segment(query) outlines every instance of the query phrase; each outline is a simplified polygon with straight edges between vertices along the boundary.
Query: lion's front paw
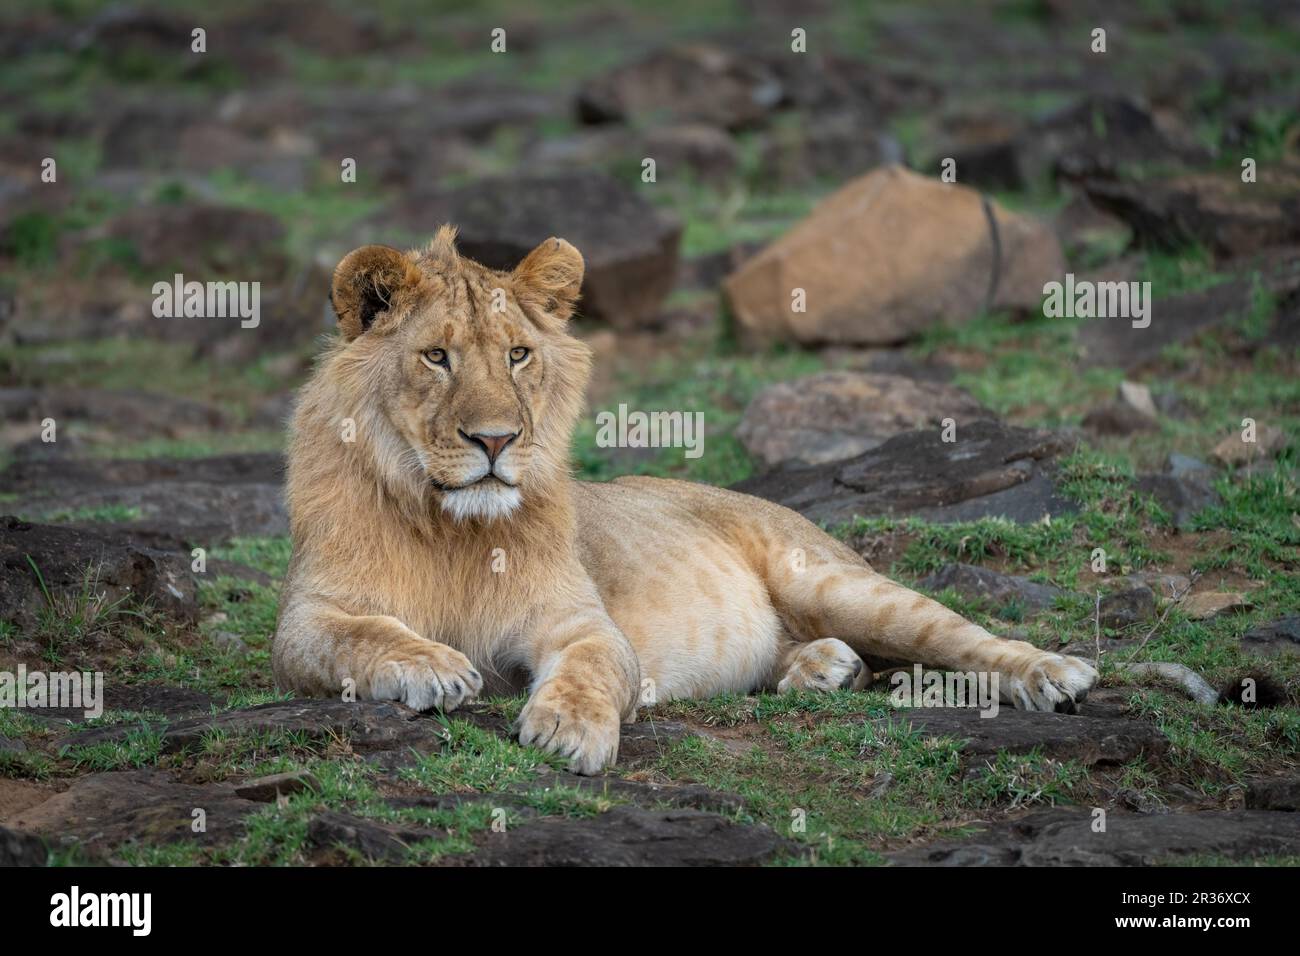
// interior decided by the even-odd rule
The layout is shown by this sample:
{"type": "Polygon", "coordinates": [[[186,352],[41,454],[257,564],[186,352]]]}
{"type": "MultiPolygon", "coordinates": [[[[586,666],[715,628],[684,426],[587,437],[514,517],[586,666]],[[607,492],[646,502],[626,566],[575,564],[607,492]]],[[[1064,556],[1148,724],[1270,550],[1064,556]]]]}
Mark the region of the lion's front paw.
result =
{"type": "Polygon", "coordinates": [[[468,658],[452,647],[431,642],[421,642],[389,651],[372,667],[369,696],[374,699],[399,701],[415,710],[424,711],[437,708],[450,711],[474,699],[482,689],[483,679],[468,658]]]}
{"type": "Polygon", "coordinates": [[[1095,668],[1080,658],[1047,652],[1043,652],[1009,678],[1003,675],[1008,684],[1002,695],[1017,708],[1025,710],[1075,712],[1077,704],[1083,702],[1099,676],[1095,668]]]}
{"type": "Polygon", "coordinates": [[[519,718],[519,739],[521,744],[535,746],[568,759],[570,771],[581,774],[594,774],[613,764],[617,756],[620,728],[619,711],[597,691],[559,677],[544,682],[531,696],[519,718]]]}

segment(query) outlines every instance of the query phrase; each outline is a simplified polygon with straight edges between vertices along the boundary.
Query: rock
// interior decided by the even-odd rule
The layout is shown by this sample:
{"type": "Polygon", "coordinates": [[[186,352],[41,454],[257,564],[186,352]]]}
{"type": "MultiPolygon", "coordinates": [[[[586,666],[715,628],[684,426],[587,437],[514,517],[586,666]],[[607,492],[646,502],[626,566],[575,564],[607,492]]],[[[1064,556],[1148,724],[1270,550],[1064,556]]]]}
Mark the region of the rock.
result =
{"type": "Polygon", "coordinates": [[[228,631],[216,631],[210,636],[211,643],[221,651],[239,656],[245,656],[250,652],[247,644],[238,634],[228,631]]]}
{"type": "Polygon", "coordinates": [[[1155,595],[1151,588],[1144,584],[1139,585],[1103,595],[1099,610],[1099,620],[1102,628],[1120,629],[1149,620],[1153,617],[1155,610],[1155,595]]]}
{"type": "Polygon", "coordinates": [[[7,822],[16,829],[42,834],[63,846],[74,845],[98,854],[126,843],[160,844],[186,840],[206,844],[231,841],[243,835],[243,818],[264,805],[237,797],[229,784],[194,785],[177,781],[168,772],[153,770],[95,773],[74,778],[68,789],[12,816],[7,822]],[[205,812],[205,830],[196,832],[192,829],[195,809],[205,812]]]}
{"type": "Polygon", "coordinates": [[[642,138],[643,158],[654,158],[656,162],[656,180],[683,181],[694,178],[703,182],[726,183],[736,173],[740,160],[739,148],[733,138],[722,129],[702,124],[685,124],[678,126],[657,128],[647,131],[642,138]]]}
{"type": "MultiPolygon", "coordinates": [[[[1083,363],[1088,366],[1110,366],[1126,369],[1133,369],[1157,360],[1168,346],[1189,341],[1205,330],[1248,312],[1257,295],[1252,279],[1236,279],[1201,290],[1161,298],[1151,305],[1150,324],[1145,327],[1134,327],[1131,320],[1116,318],[1082,320],[1077,339],[1083,363]]],[[[1282,276],[1265,279],[1265,288],[1281,293],[1294,286],[1296,280],[1282,276]]]]}
{"type": "Polygon", "coordinates": [[[982,601],[995,612],[1011,605],[1017,606],[1029,615],[1050,609],[1057,598],[1067,592],[1057,587],[1032,581],[1027,577],[1002,574],[992,570],[966,564],[949,564],[919,581],[918,587],[931,592],[952,589],[968,599],[982,601]]]}
{"type": "Polygon", "coordinates": [[[1243,183],[1238,172],[1205,174],[1136,182],[1090,180],[1084,185],[1091,201],[1125,220],[1133,229],[1137,243],[1153,247],[1178,248],[1194,243],[1206,246],[1217,256],[1245,256],[1271,246],[1293,244],[1300,240],[1300,175],[1276,167],[1260,170],[1258,183],[1243,183]]]}
{"type": "Polygon", "coordinates": [[[542,818],[500,833],[488,833],[473,856],[464,861],[471,866],[723,866],[758,865],[777,856],[795,856],[798,847],[764,826],[739,824],[714,814],[693,810],[651,810],[621,805],[590,819],[542,818]]]}
{"type": "Polygon", "coordinates": [[[660,757],[673,744],[694,734],[687,725],[674,721],[652,720],[643,719],[631,724],[624,724],[621,729],[618,756],[620,763],[641,759],[651,759],[660,757]]]}
{"type": "Polygon", "coordinates": [[[357,853],[369,860],[402,861],[406,856],[409,847],[422,840],[432,839],[446,836],[446,831],[384,823],[337,811],[326,811],[310,819],[306,838],[309,845],[324,850],[339,848],[357,853]]]}
{"type": "Polygon", "coordinates": [[[43,866],[47,863],[49,852],[43,840],[37,836],[0,826],[0,867],[35,866],[43,866]]]}
{"type": "Polygon", "coordinates": [[[92,422],[132,438],[142,438],[158,436],[180,437],[198,430],[214,430],[229,427],[225,414],[215,406],[185,398],[130,390],[118,391],[74,388],[52,389],[20,388],[0,388],[0,421],[38,423],[48,417],[61,424],[71,420],[92,422]]]}
{"type": "Polygon", "coordinates": [[[1300,777],[1284,777],[1249,781],[1245,797],[1245,804],[1248,809],[1295,812],[1300,810],[1300,777]]]}
{"type": "Polygon", "coordinates": [[[305,792],[320,792],[321,788],[319,782],[310,772],[300,770],[274,774],[257,778],[235,786],[235,794],[241,798],[265,803],[274,802],[280,797],[305,792]]]}
{"type": "Polygon", "coordinates": [[[1018,167],[1029,183],[1045,174],[1072,179],[1112,176],[1122,171],[1125,166],[1154,163],[1200,165],[1211,159],[1210,153],[1192,135],[1169,116],[1155,113],[1143,102],[1128,95],[1092,95],[1032,123],[1016,140],[1018,167]]]}
{"type": "Polygon", "coordinates": [[[1168,454],[1165,467],[1166,472],[1176,478],[1183,478],[1195,475],[1209,476],[1214,474],[1214,469],[1209,465],[1197,459],[1176,452],[1168,454]]]}
{"type": "Polygon", "coordinates": [[[1186,596],[1179,606],[1190,620],[1205,620],[1226,614],[1243,612],[1253,606],[1246,596],[1237,592],[1204,591],[1186,596]]]}
{"type": "Polygon", "coordinates": [[[287,534],[288,520],[283,498],[283,458],[277,453],[244,453],[191,459],[57,460],[17,461],[2,473],[7,488],[16,495],[9,506],[16,511],[40,515],[61,512],[76,514],[95,509],[124,509],[134,514],[119,524],[139,540],[151,540],[159,547],[190,549],[193,544],[207,547],[236,536],[271,536],[287,534]]]}
{"type": "Polygon", "coordinates": [[[1244,441],[1241,431],[1237,431],[1219,441],[1211,452],[1211,457],[1224,466],[1238,467],[1263,459],[1271,459],[1288,446],[1287,435],[1278,427],[1267,424],[1257,424],[1255,431],[1254,442],[1244,441]]]}
{"type": "Polygon", "coordinates": [[[149,548],[121,536],[85,529],[34,524],[9,516],[0,518],[0,618],[17,625],[22,632],[35,633],[39,616],[48,606],[46,591],[57,601],[83,593],[89,577],[96,592],[103,592],[105,603],[128,599],[132,607],[147,602],[157,611],[189,624],[197,621],[198,613],[195,584],[187,564],[176,556],[149,548]]]}
{"type": "Polygon", "coordinates": [[[740,161],[739,148],[731,135],[717,127],[696,123],[689,123],[640,131],[621,126],[604,126],[583,128],[571,136],[541,140],[529,152],[528,167],[540,171],[567,172],[578,166],[602,168],[612,173],[635,168],[639,177],[643,158],[655,159],[656,182],[688,182],[692,180],[718,184],[726,183],[735,176],[740,161]]]}
{"type": "Polygon", "coordinates": [[[281,244],[284,238],[284,227],[274,215],[256,210],[199,203],[180,203],[171,205],[141,206],[130,209],[109,221],[101,230],[90,230],[82,235],[83,240],[106,238],[129,243],[140,267],[153,271],[173,268],[186,274],[186,280],[208,281],[226,274],[255,267],[259,276],[272,272],[278,273],[283,263],[281,244]],[[268,263],[276,263],[276,269],[268,269],[268,263]]]}
{"type": "Polygon", "coordinates": [[[1097,435],[1112,436],[1126,436],[1142,431],[1154,430],[1157,426],[1155,420],[1122,401],[1115,401],[1091,410],[1085,415],[1081,423],[1083,428],[1097,435]]]}
{"type": "Polygon", "coordinates": [[[1250,629],[1241,638],[1242,649],[1252,653],[1268,656],[1283,654],[1300,654],[1300,615],[1292,615],[1250,629]]]}
{"type": "Polygon", "coordinates": [[[1171,862],[1186,856],[1222,856],[1241,861],[1260,856],[1292,856],[1300,852],[1300,818],[1296,814],[1258,810],[1181,812],[1158,814],[1134,814],[1110,809],[1105,832],[1094,832],[1091,807],[1039,809],[1024,817],[981,827],[981,832],[965,841],[946,841],[887,854],[895,864],[958,866],[1051,866],[1074,865],[1109,866],[1148,866],[1171,862]]]}
{"type": "Polygon", "coordinates": [[[1147,386],[1129,381],[1122,381],[1118,388],[1118,396],[1120,401],[1141,415],[1153,421],[1158,418],[1158,412],[1150,390],[1147,386]]]}
{"type": "Polygon", "coordinates": [[[860,176],[819,203],[807,217],[743,265],[724,282],[724,289],[738,322],[758,339],[791,340],[806,344],[890,344],[908,339],[939,321],[966,321],[988,308],[1039,309],[1045,283],[1063,274],[1064,264],[1057,239],[1045,225],[987,203],[975,190],[932,180],[894,165],[860,176]],[[804,311],[794,311],[796,294],[802,288],[804,311]]]}
{"type": "Polygon", "coordinates": [[[992,414],[962,389],[946,384],[916,381],[902,376],[846,371],[829,371],[766,387],[749,405],[735,434],[751,455],[766,467],[820,464],[854,457],[883,443],[887,438],[911,429],[940,425],[944,418],[953,418],[959,427],[992,414]]]}
{"type": "Polygon", "coordinates": [[[579,309],[584,316],[601,319],[623,329],[637,328],[652,319],[673,287],[681,229],[629,188],[602,173],[581,171],[554,175],[527,175],[485,180],[455,190],[407,199],[374,221],[386,230],[401,229],[428,238],[442,222],[451,222],[459,228],[458,247],[463,254],[492,268],[510,269],[547,236],[561,236],[575,245],[582,253],[587,263],[579,309]]]}
{"type": "Polygon", "coordinates": [[[782,187],[798,186],[821,180],[839,181],[861,175],[879,166],[902,163],[904,159],[902,145],[890,135],[865,129],[860,117],[850,113],[826,116],[816,115],[801,117],[800,122],[775,128],[764,136],[758,160],[758,176],[782,187]]]}
{"type": "MultiPolygon", "coordinates": [[[[162,752],[170,754],[199,749],[205,737],[215,733],[233,736],[283,732],[300,733],[315,739],[347,738],[356,753],[379,754],[414,750],[425,752],[441,749],[445,740],[445,733],[437,721],[392,701],[345,701],[333,699],[299,699],[270,703],[187,719],[171,724],[162,730],[162,752]]],[[[132,728],[128,726],[110,725],[79,732],[66,739],[64,744],[84,746],[121,740],[132,728]]]]}
{"type": "MultiPolygon", "coordinates": [[[[1138,476],[1134,483],[1135,490],[1152,496],[1161,507],[1171,515],[1177,528],[1182,531],[1194,531],[1196,515],[1206,508],[1219,504],[1221,499],[1212,486],[1217,473],[1202,461],[1177,453],[1171,453],[1166,460],[1164,473],[1138,476]]],[[[1168,589],[1162,589],[1161,593],[1166,594],[1168,589]]]]}
{"type": "Polygon", "coordinates": [[[763,63],[711,45],[699,44],[660,50],[641,60],[595,76],[581,85],[577,95],[577,113],[587,123],[625,122],[639,125],[667,121],[705,123],[734,130],[750,126],[766,116],[783,98],[783,89],[778,79],[763,63]]]}
{"type": "Polygon", "coordinates": [[[980,516],[1001,516],[1028,524],[1045,516],[1072,513],[1077,507],[1057,494],[1050,473],[1050,460],[1071,446],[1065,437],[984,420],[956,430],[957,442],[943,442],[938,428],[906,432],[851,460],[805,468],[776,471],[737,483],[735,489],[792,507],[811,519],[832,524],[850,521],[854,515],[909,514],[940,522],[976,520],[980,516]]]}
{"type": "Polygon", "coordinates": [[[1123,764],[1143,754],[1158,756],[1168,751],[1168,742],[1156,725],[1120,716],[1093,716],[1082,714],[1037,713],[1014,709],[1010,704],[1001,704],[995,716],[985,718],[977,708],[933,707],[898,710],[892,717],[871,721],[878,729],[903,723],[927,737],[949,737],[961,740],[961,754],[968,756],[992,755],[1000,751],[1019,754],[1035,751],[1060,760],[1074,760],[1086,766],[1123,764]]]}

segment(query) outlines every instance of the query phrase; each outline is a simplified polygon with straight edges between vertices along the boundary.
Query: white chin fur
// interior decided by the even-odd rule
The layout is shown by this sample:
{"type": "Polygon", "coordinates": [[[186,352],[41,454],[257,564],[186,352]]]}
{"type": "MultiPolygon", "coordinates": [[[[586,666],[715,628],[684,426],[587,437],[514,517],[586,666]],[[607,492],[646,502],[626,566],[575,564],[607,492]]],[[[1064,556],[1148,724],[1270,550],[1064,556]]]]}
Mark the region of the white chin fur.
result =
{"type": "Polygon", "coordinates": [[[506,517],[521,504],[521,495],[519,489],[494,483],[476,485],[442,493],[441,508],[458,521],[476,518],[491,520],[506,517]]]}

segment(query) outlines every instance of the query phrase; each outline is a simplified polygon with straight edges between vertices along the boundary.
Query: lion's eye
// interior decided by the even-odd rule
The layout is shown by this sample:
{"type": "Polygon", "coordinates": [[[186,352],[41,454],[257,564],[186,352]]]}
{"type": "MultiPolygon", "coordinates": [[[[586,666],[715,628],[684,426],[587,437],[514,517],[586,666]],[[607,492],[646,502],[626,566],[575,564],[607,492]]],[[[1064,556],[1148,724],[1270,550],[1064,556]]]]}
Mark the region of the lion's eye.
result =
{"type": "Polygon", "coordinates": [[[421,358],[424,363],[430,367],[440,366],[445,368],[449,366],[448,356],[444,349],[437,348],[427,350],[421,354],[421,358]]]}
{"type": "Polygon", "coordinates": [[[509,356],[512,364],[518,364],[524,361],[530,355],[530,350],[525,347],[515,347],[510,350],[509,356]]]}

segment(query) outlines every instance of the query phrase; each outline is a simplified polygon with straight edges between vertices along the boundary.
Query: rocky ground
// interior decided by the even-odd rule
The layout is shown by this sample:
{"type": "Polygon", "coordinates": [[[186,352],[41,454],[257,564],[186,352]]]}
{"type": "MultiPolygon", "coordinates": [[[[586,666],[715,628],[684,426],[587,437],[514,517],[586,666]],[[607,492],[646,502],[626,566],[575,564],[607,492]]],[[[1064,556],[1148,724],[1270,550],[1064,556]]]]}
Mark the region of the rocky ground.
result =
{"type": "Polygon", "coordinates": [[[576,4],[555,13],[401,16],[398,5],[234,4],[218,16],[199,3],[140,6],[40,3],[4,15],[0,38],[0,550],[0,671],[103,671],[105,711],[0,708],[0,862],[511,864],[1232,864],[1300,862],[1300,355],[1300,18],[1285,2],[688,5],[670,0],[642,12],[576,4]],[[289,548],[281,493],[283,420],[331,318],[325,298],[332,265],[362,241],[418,242],[446,219],[462,226],[462,251],[503,267],[548,234],[565,235],[588,256],[579,332],[597,352],[590,407],[704,412],[705,452],[597,447],[593,414],[581,424],[573,455],[581,476],[657,473],[737,487],[802,510],[883,569],[996,631],[1098,661],[1103,681],[1075,716],[893,706],[885,679],[865,692],[744,696],[658,704],[625,729],[618,768],[601,778],[574,778],[509,735],[522,700],[487,700],[451,715],[413,713],[395,704],[292,700],[272,687],[267,650],[289,548]],[[174,274],[262,283],[262,321],[154,318],[151,285],[174,274]],[[1042,287],[1069,272],[1083,280],[1151,283],[1150,324],[1046,315],[1042,287]],[[207,53],[190,52],[193,26],[206,28],[207,53]]]}

